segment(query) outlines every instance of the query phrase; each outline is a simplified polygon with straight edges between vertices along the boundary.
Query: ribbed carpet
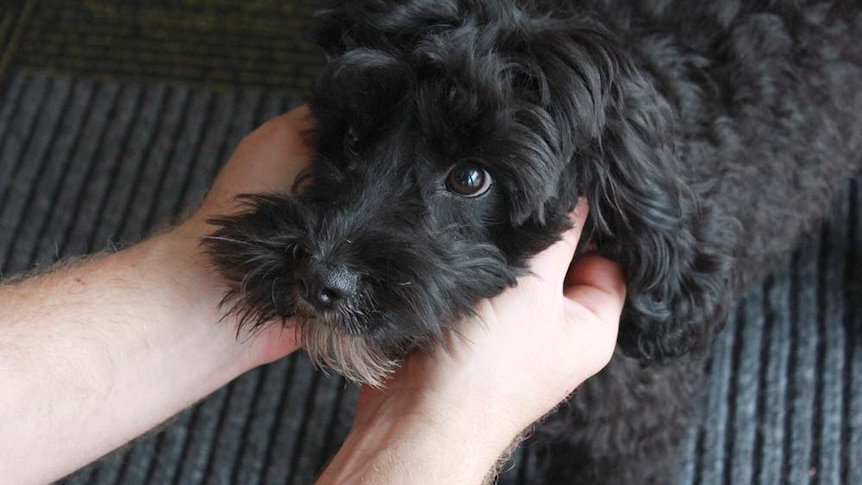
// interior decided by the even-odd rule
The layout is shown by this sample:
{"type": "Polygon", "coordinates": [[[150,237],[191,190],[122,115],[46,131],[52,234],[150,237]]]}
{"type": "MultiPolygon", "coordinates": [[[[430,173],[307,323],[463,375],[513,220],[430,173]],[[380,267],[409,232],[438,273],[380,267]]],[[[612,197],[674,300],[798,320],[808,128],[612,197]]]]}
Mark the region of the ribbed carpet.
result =
{"type": "MultiPolygon", "coordinates": [[[[147,81],[130,81],[133,74],[78,70],[25,57],[42,48],[27,28],[16,38],[16,20],[29,2],[0,3],[0,66],[10,66],[5,79],[0,68],[0,267],[4,276],[63,257],[134,242],[200,197],[238,140],[255,126],[297,102],[262,82],[243,83],[239,77],[225,77],[217,90],[205,87],[206,78],[165,77],[166,84],[155,74],[141,74],[147,81]]],[[[692,435],[681,485],[813,484],[853,485],[862,483],[862,314],[859,310],[859,283],[862,278],[862,180],[856,180],[835,199],[832,222],[805,240],[790,262],[765,284],[755,286],[717,343],[708,370],[705,421],[692,435]]],[[[151,434],[62,481],[69,484],[307,484],[340,443],[350,423],[357,389],[314,371],[304,357],[297,356],[251,372],[184,413],[158,433],[151,434]]],[[[501,483],[541,483],[534,475],[533,444],[527,442],[501,483]]],[[[29,26],[54,8],[31,8],[29,26]]],[[[74,2],[43,2],[60,5],[52,11],[70,10],[74,2]]],[[[81,2],[97,6],[131,4],[136,2],[81,2]]]]}

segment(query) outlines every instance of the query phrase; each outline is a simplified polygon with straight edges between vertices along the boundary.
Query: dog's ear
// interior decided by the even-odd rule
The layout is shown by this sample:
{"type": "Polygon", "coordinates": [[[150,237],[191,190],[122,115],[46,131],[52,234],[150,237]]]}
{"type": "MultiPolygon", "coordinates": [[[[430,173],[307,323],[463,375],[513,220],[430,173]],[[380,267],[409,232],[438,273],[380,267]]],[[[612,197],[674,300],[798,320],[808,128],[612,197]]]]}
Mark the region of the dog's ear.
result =
{"type": "Polygon", "coordinates": [[[672,128],[663,102],[648,85],[634,78],[618,80],[624,95],[610,104],[607,122],[600,137],[578,155],[572,168],[580,172],[579,188],[589,201],[591,209],[587,232],[603,254],[621,263],[625,269],[628,293],[619,339],[622,349],[628,354],[651,360],[659,360],[698,350],[710,344],[714,333],[723,323],[729,303],[730,246],[733,239],[733,225],[711,209],[687,183],[670,140],[672,128]]]}
{"type": "Polygon", "coordinates": [[[697,191],[690,187],[674,149],[672,109],[652,83],[612,36],[598,26],[555,25],[533,34],[533,71],[540,71],[544,80],[527,84],[528,89],[540,88],[536,99],[547,98],[544,105],[556,125],[558,151],[570,160],[559,175],[558,200],[552,202],[565,211],[574,206],[579,195],[588,198],[591,214],[584,233],[597,245],[601,253],[623,264],[629,291],[618,343],[626,353],[653,361],[682,354],[707,346],[728,305],[729,248],[733,237],[732,225],[701,203],[697,191]]]}

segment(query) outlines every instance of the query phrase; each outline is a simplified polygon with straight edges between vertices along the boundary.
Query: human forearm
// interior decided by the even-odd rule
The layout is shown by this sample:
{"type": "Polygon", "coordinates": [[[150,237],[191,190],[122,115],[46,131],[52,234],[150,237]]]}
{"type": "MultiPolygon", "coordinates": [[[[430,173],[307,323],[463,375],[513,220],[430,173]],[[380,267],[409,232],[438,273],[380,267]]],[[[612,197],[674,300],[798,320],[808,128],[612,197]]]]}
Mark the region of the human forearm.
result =
{"type": "Polygon", "coordinates": [[[301,134],[311,126],[306,109],[297,109],[269,121],[246,137],[224,166],[199,210],[180,226],[123,251],[12,284],[0,285],[0,473],[3,483],[42,483],[62,476],[142,434],[252,367],[279,359],[298,348],[295,332],[275,322],[251,336],[243,334],[237,339],[236,319],[224,318],[219,303],[226,291],[202,251],[200,239],[214,229],[204,221],[242,209],[237,194],[285,191],[308,162],[309,152],[301,134]]]}
{"type": "Polygon", "coordinates": [[[0,392],[0,476],[12,483],[43,483],[62,476],[142,434],[224,384],[257,363],[246,356],[246,349],[234,337],[234,330],[224,328],[218,304],[221,289],[210,280],[192,233],[184,236],[181,231],[162,235],[128,249],[0,288],[4,314],[0,320],[0,373],[4,380],[0,392]]]}
{"type": "Polygon", "coordinates": [[[439,483],[454,485],[481,485],[495,474],[497,462],[506,452],[519,433],[506,424],[486,421],[487,415],[477,409],[471,410],[465,409],[482,402],[478,396],[464,399],[461,406],[451,409],[445,409],[438,406],[430,407],[420,402],[422,396],[406,393],[403,399],[389,398],[372,413],[372,417],[366,420],[360,417],[337,454],[316,483],[320,485],[344,484],[405,485],[439,483]]]}

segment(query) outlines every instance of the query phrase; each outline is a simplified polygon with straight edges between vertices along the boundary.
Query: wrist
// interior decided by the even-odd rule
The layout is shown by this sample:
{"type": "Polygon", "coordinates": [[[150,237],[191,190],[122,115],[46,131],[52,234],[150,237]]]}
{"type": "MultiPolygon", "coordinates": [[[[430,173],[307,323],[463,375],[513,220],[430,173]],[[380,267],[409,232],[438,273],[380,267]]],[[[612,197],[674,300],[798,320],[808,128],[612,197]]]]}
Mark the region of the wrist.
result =
{"type": "Polygon", "coordinates": [[[246,357],[234,330],[221,305],[221,299],[227,289],[209,265],[199,243],[202,228],[195,224],[185,223],[153,237],[130,249],[138,254],[125,255],[131,258],[140,258],[144,266],[150,268],[154,286],[161,287],[166,306],[172,308],[172,312],[182,316],[182,326],[172,328],[176,338],[181,338],[180,333],[186,334],[186,338],[199,339],[199,345],[193,350],[212,357],[209,361],[215,373],[212,377],[218,381],[211,384],[216,388],[255,366],[246,357]]]}
{"type": "Polygon", "coordinates": [[[199,214],[176,227],[143,243],[151,245],[152,257],[171,274],[171,284],[176,286],[175,296],[180,304],[191,310],[198,329],[205,332],[216,331],[212,344],[214,349],[221,353],[221,357],[229,359],[233,377],[253,368],[275,361],[297,350],[302,345],[294,327],[288,322],[277,321],[251,333],[240,329],[237,316],[229,312],[230,306],[222,303],[229,290],[227,282],[213,265],[201,242],[202,238],[214,230],[199,214]]]}
{"type": "MultiPolygon", "coordinates": [[[[197,376],[188,380],[201,388],[192,392],[200,398],[224,385],[253,366],[243,359],[243,345],[237,341],[234,328],[230,328],[219,305],[222,291],[219,280],[211,275],[191,231],[186,228],[179,227],[157,235],[110,257],[118,259],[113,264],[118,267],[131,269],[129,277],[135,283],[150,308],[150,322],[142,327],[154,355],[165,354],[167,364],[178,359],[171,354],[183,355],[188,362],[197,362],[197,376]]],[[[183,370],[178,376],[189,372],[183,370]]]]}
{"type": "Polygon", "coordinates": [[[478,484],[495,472],[499,459],[505,455],[518,434],[489,422],[479,406],[470,406],[466,401],[460,406],[452,406],[447,402],[420,392],[395,391],[372,403],[362,402],[352,429],[341,449],[322,475],[318,485],[360,483],[373,478],[375,483],[409,484],[422,483],[478,484]]]}
{"type": "Polygon", "coordinates": [[[249,361],[241,359],[243,344],[237,343],[234,334],[218,323],[218,305],[198,298],[202,289],[191,257],[181,257],[179,238],[164,234],[113,254],[91,259],[0,288],[6,316],[0,328],[0,345],[13,351],[3,353],[0,364],[4,369],[4,388],[0,393],[0,402],[15,420],[0,428],[0,469],[14,465],[12,482],[50,482],[143,433],[208,395],[247,369],[249,361]],[[39,465],[38,456],[55,456],[50,466],[39,465]],[[42,449],[43,453],[31,454],[32,449],[42,449]]]}

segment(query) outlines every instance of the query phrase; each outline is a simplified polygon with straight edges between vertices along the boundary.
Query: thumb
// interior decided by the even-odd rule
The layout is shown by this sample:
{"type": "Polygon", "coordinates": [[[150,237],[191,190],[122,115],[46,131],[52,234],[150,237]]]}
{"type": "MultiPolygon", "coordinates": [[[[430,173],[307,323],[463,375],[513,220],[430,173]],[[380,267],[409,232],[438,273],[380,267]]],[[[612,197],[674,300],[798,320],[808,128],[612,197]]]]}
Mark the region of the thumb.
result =
{"type": "Polygon", "coordinates": [[[576,261],[566,276],[564,290],[564,296],[570,301],[579,305],[598,317],[602,322],[609,323],[613,322],[618,323],[624,306],[626,295],[626,287],[623,269],[619,264],[596,254],[588,254],[576,261]]]}
{"type": "Polygon", "coordinates": [[[535,256],[531,264],[532,272],[541,278],[562,285],[568,271],[579,242],[589,210],[589,205],[585,198],[580,198],[574,210],[569,216],[573,225],[571,229],[562,234],[562,239],[535,256]]]}

